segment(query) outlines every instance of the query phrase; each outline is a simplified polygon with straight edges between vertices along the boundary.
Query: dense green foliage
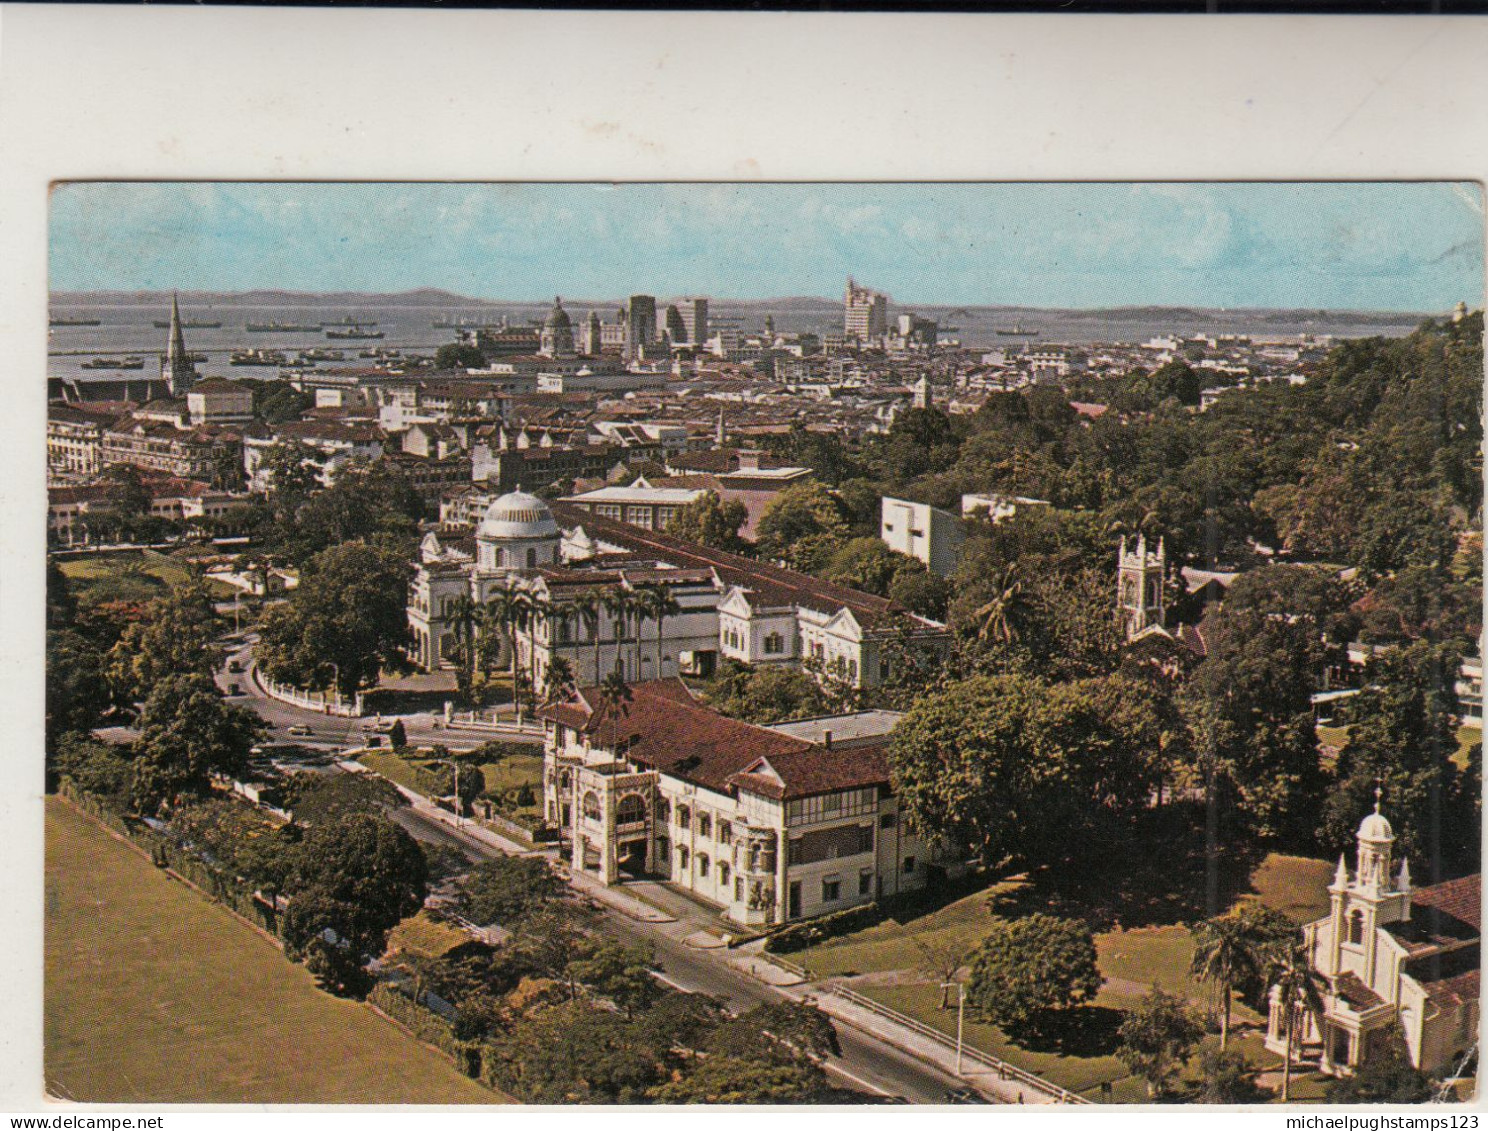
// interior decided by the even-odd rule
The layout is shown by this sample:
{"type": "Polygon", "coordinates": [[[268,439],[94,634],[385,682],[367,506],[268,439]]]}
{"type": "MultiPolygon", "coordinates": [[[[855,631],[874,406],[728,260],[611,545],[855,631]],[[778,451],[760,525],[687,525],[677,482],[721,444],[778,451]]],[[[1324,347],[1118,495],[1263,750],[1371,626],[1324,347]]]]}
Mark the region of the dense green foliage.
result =
{"type": "Polygon", "coordinates": [[[565,887],[543,859],[532,857],[501,857],[482,861],[460,881],[455,904],[463,916],[480,925],[496,924],[511,928],[552,903],[562,892],[565,887]]]}
{"type": "Polygon", "coordinates": [[[1155,1099],[1168,1095],[1174,1079],[1203,1036],[1203,1023],[1183,998],[1166,993],[1155,985],[1136,1007],[1128,1012],[1118,1032],[1119,1044],[1116,1055],[1133,1073],[1146,1081],[1149,1097],[1155,1099]]]}
{"type": "Polygon", "coordinates": [[[1016,1041],[1056,1028],[1067,1010],[1093,998],[1102,984],[1093,935],[1086,923],[1034,913],[1016,920],[992,918],[990,929],[971,958],[971,975],[966,999],[1016,1041]]]}

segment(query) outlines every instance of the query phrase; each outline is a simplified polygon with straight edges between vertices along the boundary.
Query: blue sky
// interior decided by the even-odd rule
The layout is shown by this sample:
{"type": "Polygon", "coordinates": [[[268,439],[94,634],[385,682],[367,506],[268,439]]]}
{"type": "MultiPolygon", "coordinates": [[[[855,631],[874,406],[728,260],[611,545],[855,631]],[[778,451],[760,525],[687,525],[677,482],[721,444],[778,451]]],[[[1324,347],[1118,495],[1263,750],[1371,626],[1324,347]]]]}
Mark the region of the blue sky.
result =
{"type": "Polygon", "coordinates": [[[439,287],[478,298],[535,300],[554,295],[610,300],[632,293],[750,298],[839,294],[848,273],[905,304],[1068,306],[1157,305],[1296,307],[1431,311],[1483,303],[1484,195],[1471,183],[1156,184],[628,185],[74,183],[58,187],[51,199],[51,285],[54,290],[116,289],[378,291],[439,287]]]}

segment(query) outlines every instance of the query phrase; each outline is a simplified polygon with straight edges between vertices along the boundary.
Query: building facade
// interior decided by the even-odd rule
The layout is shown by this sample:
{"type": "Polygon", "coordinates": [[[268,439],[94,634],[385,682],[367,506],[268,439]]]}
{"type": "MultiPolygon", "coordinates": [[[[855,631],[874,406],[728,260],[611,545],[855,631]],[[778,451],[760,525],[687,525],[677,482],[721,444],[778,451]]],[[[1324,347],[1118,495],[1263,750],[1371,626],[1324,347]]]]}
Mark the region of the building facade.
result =
{"type": "Polygon", "coordinates": [[[881,539],[892,549],[921,561],[930,572],[940,577],[949,577],[959,562],[964,536],[960,516],[923,504],[884,496],[881,503],[881,539]]]}
{"type": "Polygon", "coordinates": [[[903,828],[882,748],[898,714],[870,712],[765,728],[726,718],[698,703],[680,680],[661,680],[634,685],[624,705],[608,704],[593,687],[545,708],[544,807],[570,866],[610,885],[628,874],[662,877],[717,908],[722,918],[743,927],[761,928],[843,909],[924,886],[935,866],[925,845],[903,828]]]}
{"type": "Polygon", "coordinates": [[[850,277],[847,282],[844,301],[844,335],[849,340],[863,341],[880,338],[887,332],[887,296],[858,285],[850,277]]]}
{"type": "MultiPolygon", "coordinates": [[[[1479,1022],[1481,876],[1475,875],[1419,889],[1413,888],[1408,861],[1393,862],[1395,836],[1378,803],[1359,826],[1354,870],[1341,855],[1330,891],[1330,915],[1303,927],[1304,943],[1311,965],[1327,982],[1321,1015],[1307,1014],[1301,1025],[1301,1043],[1315,1054],[1321,1072],[1334,1075],[1351,1075],[1399,1023],[1414,1066],[1437,1076],[1451,1075],[1477,1041],[1479,1022]]],[[[1266,1048],[1285,1056],[1287,1047],[1283,1003],[1273,989],[1266,1035],[1266,1048]]]]}

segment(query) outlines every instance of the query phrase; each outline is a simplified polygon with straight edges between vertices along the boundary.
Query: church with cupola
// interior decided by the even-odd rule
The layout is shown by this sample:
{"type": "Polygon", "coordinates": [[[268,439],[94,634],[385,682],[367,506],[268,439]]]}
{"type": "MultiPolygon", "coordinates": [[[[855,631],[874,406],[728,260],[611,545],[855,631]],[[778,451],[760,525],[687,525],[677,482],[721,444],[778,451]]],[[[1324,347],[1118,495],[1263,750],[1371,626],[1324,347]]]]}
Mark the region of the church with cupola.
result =
{"type": "MultiPolygon", "coordinates": [[[[1479,1019],[1480,938],[1480,876],[1475,875],[1415,889],[1407,858],[1395,860],[1393,827],[1380,810],[1378,790],[1376,807],[1359,825],[1354,869],[1341,855],[1330,890],[1330,914],[1302,928],[1309,962],[1327,983],[1321,1015],[1308,1015],[1302,1026],[1302,1044],[1326,1075],[1351,1075],[1399,1024],[1414,1065],[1437,1076],[1450,1076],[1476,1043],[1479,1019]]],[[[1273,989],[1266,1038],[1266,1047],[1284,1056],[1287,1045],[1282,1001],[1273,989]]]]}

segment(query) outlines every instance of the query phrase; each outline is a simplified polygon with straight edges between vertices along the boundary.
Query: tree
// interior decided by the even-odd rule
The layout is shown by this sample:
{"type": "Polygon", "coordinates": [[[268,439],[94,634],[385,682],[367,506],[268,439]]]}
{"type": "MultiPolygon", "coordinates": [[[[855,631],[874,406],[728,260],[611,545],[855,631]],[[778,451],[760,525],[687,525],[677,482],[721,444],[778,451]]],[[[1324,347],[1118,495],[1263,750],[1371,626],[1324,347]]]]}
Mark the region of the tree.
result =
{"type": "Polygon", "coordinates": [[[1201,1055],[1202,1082],[1197,1097],[1198,1102],[1216,1104],[1263,1103],[1269,1094],[1254,1082],[1255,1067],[1240,1051],[1208,1048],[1201,1055]]]}
{"type": "Polygon", "coordinates": [[[586,590],[579,593],[572,601],[572,608],[593,643],[593,679],[596,684],[602,677],[600,658],[600,620],[604,605],[599,593],[593,590],[586,590]]]}
{"type": "Polygon", "coordinates": [[[916,573],[925,571],[923,565],[915,559],[895,551],[875,535],[849,539],[840,544],[830,557],[821,575],[825,580],[879,596],[887,596],[896,578],[903,573],[916,573]]]}
{"type": "Polygon", "coordinates": [[[626,946],[612,939],[600,939],[587,953],[576,959],[572,966],[573,976],[600,996],[609,1000],[631,1018],[658,1000],[665,991],[652,974],[653,957],[648,948],[626,946]]]}
{"type": "Polygon", "coordinates": [[[329,823],[353,813],[375,813],[409,805],[408,801],[393,783],[377,775],[346,773],[329,774],[301,771],[289,775],[283,787],[283,807],[290,812],[293,825],[312,825],[329,823]]]}
{"type": "Polygon", "coordinates": [[[754,668],[728,661],[722,666],[706,688],[705,697],[711,707],[723,714],[761,725],[817,716],[827,713],[826,698],[821,683],[803,670],[779,665],[772,665],[754,668]]]}
{"type": "Polygon", "coordinates": [[[732,552],[740,551],[745,544],[738,534],[748,518],[747,509],[741,501],[734,499],[724,502],[716,491],[707,490],[698,498],[677,509],[665,531],[670,536],[714,548],[732,552]]]}
{"type": "Polygon", "coordinates": [[[518,661],[517,632],[524,619],[531,600],[525,593],[510,584],[494,591],[486,604],[489,611],[488,623],[506,635],[509,652],[509,665],[514,709],[519,723],[521,718],[521,707],[517,689],[517,669],[518,661]]]}
{"type": "Polygon", "coordinates": [[[1093,998],[1102,984],[1092,931],[1082,922],[1035,914],[1013,920],[994,918],[991,929],[972,956],[968,1000],[1015,1040],[1047,1030],[1064,1012],[1093,998]]]}
{"type": "Polygon", "coordinates": [[[572,664],[566,657],[560,655],[553,657],[545,673],[544,698],[551,702],[565,699],[576,690],[577,683],[572,664]]]}
{"type": "Polygon", "coordinates": [[[947,615],[948,604],[952,590],[948,581],[924,569],[916,570],[905,568],[896,572],[886,594],[892,601],[918,615],[943,622],[947,615]]]}
{"type": "Polygon", "coordinates": [[[761,554],[769,558],[785,559],[793,565],[804,564],[803,549],[813,546],[812,539],[833,543],[844,540],[850,530],[842,505],[823,485],[814,481],[789,487],[777,494],[766,507],[757,526],[757,540],[761,554]]]}
{"type": "Polygon", "coordinates": [[[399,669],[406,663],[405,650],[408,642],[407,589],[411,571],[407,562],[393,553],[361,542],[348,542],[320,552],[310,561],[288,602],[268,609],[261,623],[257,659],[273,679],[319,690],[333,683],[341,695],[351,697],[363,686],[375,685],[383,668],[399,669]]]}
{"type": "Polygon", "coordinates": [[[427,893],[427,865],[421,848],[405,830],[381,815],[361,812],[311,826],[294,853],[284,887],[291,901],[283,922],[283,937],[290,957],[306,959],[311,970],[340,992],[357,989],[364,962],[382,952],[390,929],[420,908],[427,893]]]}
{"type": "Polygon", "coordinates": [[[1299,944],[1284,949],[1274,957],[1267,978],[1268,986],[1280,1002],[1285,1043],[1281,1102],[1289,1102],[1291,1070],[1301,1029],[1308,1016],[1321,1016],[1324,1008],[1322,997],[1327,988],[1325,980],[1311,966],[1305,947],[1299,944]]]}
{"type": "Polygon", "coordinates": [[[150,816],[183,794],[204,794],[209,786],[209,775],[215,772],[237,777],[246,771],[250,749],[263,726],[258,717],[239,707],[225,703],[212,678],[197,672],[164,677],[156,682],[142,709],[131,793],[136,810],[150,816]]]}
{"type": "MultiPolygon", "coordinates": [[[[615,670],[624,676],[624,648],[623,643],[629,631],[629,622],[636,609],[635,601],[633,595],[621,586],[617,585],[605,591],[601,599],[603,608],[614,624],[616,649],[615,670]]],[[[596,670],[596,680],[603,679],[596,670]]],[[[639,642],[639,634],[637,630],[637,645],[639,642]]]]}
{"type": "Polygon", "coordinates": [[[464,702],[474,705],[474,683],[479,649],[476,630],[478,607],[468,593],[461,593],[452,604],[450,615],[454,645],[455,670],[458,694],[464,702]]]}
{"type": "Polygon", "coordinates": [[[1415,1067],[1411,1060],[1402,1030],[1398,1023],[1387,1031],[1370,1034],[1366,1056],[1351,1076],[1330,1080],[1326,1090],[1326,1100],[1333,1104],[1380,1103],[1403,1104],[1428,1102],[1434,1098],[1439,1085],[1431,1075],[1415,1067]]]}
{"type": "Polygon", "coordinates": [[[401,719],[396,719],[389,732],[389,744],[394,750],[401,751],[407,746],[407,740],[406,729],[401,719]]]}
{"type": "Polygon", "coordinates": [[[144,618],[126,627],[119,641],[109,653],[108,672],[117,697],[124,703],[132,703],[147,695],[156,682],[171,675],[189,673],[211,674],[217,662],[212,643],[218,631],[218,623],[207,586],[197,577],[187,577],[166,596],[150,603],[144,618]]]}
{"type": "Polygon", "coordinates": [[[1129,1013],[1118,1031],[1119,1045],[1116,1055],[1128,1069],[1146,1080],[1149,1098],[1159,1099],[1167,1094],[1173,1079],[1203,1036],[1203,1024],[1182,998],[1167,994],[1154,984],[1147,996],[1129,1013]]]}
{"type": "Polygon", "coordinates": [[[1080,854],[1099,841],[1089,836],[1113,819],[1129,823],[1143,812],[1165,772],[1170,738],[1163,732],[1160,693],[1149,685],[1118,675],[1054,686],[1024,675],[1010,674],[961,680],[919,697],[895,729],[886,752],[903,814],[918,831],[961,845],[994,867],[1011,858],[1046,864],[1080,854]]]}
{"type": "Polygon", "coordinates": [[[936,980],[942,992],[939,1007],[942,1011],[950,1008],[950,990],[966,958],[966,947],[960,939],[954,936],[939,938],[931,935],[928,939],[919,935],[913,935],[912,940],[919,955],[919,968],[936,980]]]}
{"type": "Polygon", "coordinates": [[[664,634],[665,622],[668,617],[679,615],[683,610],[669,586],[658,583],[643,585],[638,594],[640,605],[646,615],[656,623],[657,629],[655,678],[663,678],[664,634]]]}
{"type": "Polygon", "coordinates": [[[1225,914],[1201,922],[1192,929],[1195,946],[1189,973],[1204,982],[1219,986],[1222,991],[1221,1036],[1220,1049],[1227,1049],[1233,991],[1262,977],[1278,946],[1290,940],[1296,930],[1285,917],[1258,904],[1240,904],[1225,914]]]}
{"type": "Polygon", "coordinates": [[[455,904],[466,918],[481,926],[497,924],[514,930],[527,919],[550,905],[563,894],[563,885],[544,860],[533,857],[500,857],[483,861],[469,872],[458,884],[455,904]]]}
{"type": "Polygon", "coordinates": [[[652,1089],[648,1094],[654,1102],[665,1104],[744,1104],[767,1105],[810,1103],[828,1089],[824,1071],[817,1064],[797,1062],[778,1063],[753,1058],[713,1054],[696,1061],[689,1071],[652,1089]]]}
{"type": "Polygon", "coordinates": [[[129,749],[117,747],[91,738],[81,732],[62,732],[57,741],[51,761],[55,773],[73,781],[79,789],[122,810],[128,806],[134,768],[129,749]]]}
{"type": "Polygon", "coordinates": [[[573,1000],[541,1011],[496,1031],[484,1049],[482,1077],[520,1102],[532,1104],[587,1103],[641,1103],[664,1078],[665,1051],[653,1046],[643,1028],[613,1011],[587,1000],[573,1000]]]}
{"type": "Polygon", "coordinates": [[[87,732],[97,725],[110,703],[109,683],[106,678],[102,658],[92,643],[72,629],[53,629],[46,632],[45,679],[45,736],[47,752],[54,752],[61,736],[73,732],[87,732]]]}
{"type": "Polygon", "coordinates": [[[437,348],[434,359],[435,367],[439,369],[452,370],[480,369],[486,367],[486,359],[478,346],[461,342],[443,344],[437,348]]]}
{"type": "Polygon", "coordinates": [[[628,713],[629,705],[633,699],[633,694],[622,673],[618,669],[605,677],[599,688],[599,697],[602,709],[608,717],[610,723],[611,751],[617,750],[619,739],[618,730],[620,718],[628,713]]]}
{"type": "Polygon", "coordinates": [[[1454,643],[1438,645],[1421,641],[1377,655],[1365,671],[1366,687],[1349,703],[1350,735],[1338,759],[1337,781],[1323,808],[1322,834],[1326,845],[1339,851],[1351,844],[1361,815],[1369,810],[1376,787],[1382,787],[1397,829],[1397,851],[1408,856],[1420,875],[1437,875],[1444,864],[1473,867],[1478,859],[1481,833],[1474,804],[1480,784],[1460,771],[1453,760],[1457,752],[1456,722],[1460,709],[1455,689],[1461,667],[1461,647],[1454,643]]]}
{"type": "Polygon", "coordinates": [[[972,619],[977,637],[982,640],[1011,645],[1019,640],[1031,611],[1024,590],[1024,586],[1016,568],[1010,566],[1003,570],[993,582],[991,596],[973,612],[972,619]]]}

